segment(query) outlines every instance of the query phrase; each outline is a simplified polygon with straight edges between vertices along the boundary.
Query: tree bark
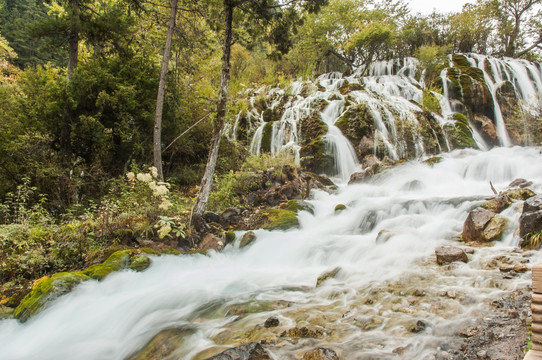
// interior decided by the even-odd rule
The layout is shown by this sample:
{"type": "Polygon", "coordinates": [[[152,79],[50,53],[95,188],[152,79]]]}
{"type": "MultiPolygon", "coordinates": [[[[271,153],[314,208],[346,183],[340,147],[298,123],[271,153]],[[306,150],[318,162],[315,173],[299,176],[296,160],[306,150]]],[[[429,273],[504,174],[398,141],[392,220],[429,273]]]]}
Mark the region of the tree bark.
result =
{"type": "Polygon", "coordinates": [[[73,0],[69,2],[70,26],[68,36],[68,61],[67,70],[66,93],[66,99],[63,108],[62,122],[60,126],[60,130],[59,147],[61,164],[65,171],[60,180],[60,197],[66,207],[70,202],[70,178],[72,149],[71,142],[72,124],[73,120],[72,115],[71,105],[67,95],[69,93],[75,70],[77,66],[78,60],[79,31],[80,27],[80,14],[78,4],[73,0]]]}
{"type": "Polygon", "coordinates": [[[161,140],[162,117],[165,92],[165,87],[171,53],[171,47],[173,32],[175,26],[175,22],[177,9],[177,4],[178,0],[172,0],[166,40],[162,62],[157,96],[155,116],[154,121],[153,144],[153,159],[154,167],[156,167],[159,179],[162,180],[163,178],[162,157],[161,140]]]}
{"type": "Polygon", "coordinates": [[[217,111],[209,153],[204,175],[201,182],[199,191],[193,211],[195,216],[201,217],[206,207],[211,189],[215,169],[217,161],[222,130],[225,118],[230,76],[230,61],[232,38],[232,30],[233,12],[235,4],[228,0],[224,0],[225,16],[225,29],[223,47],[222,67],[221,76],[221,84],[219,94],[219,99],[217,105],[217,111]]]}

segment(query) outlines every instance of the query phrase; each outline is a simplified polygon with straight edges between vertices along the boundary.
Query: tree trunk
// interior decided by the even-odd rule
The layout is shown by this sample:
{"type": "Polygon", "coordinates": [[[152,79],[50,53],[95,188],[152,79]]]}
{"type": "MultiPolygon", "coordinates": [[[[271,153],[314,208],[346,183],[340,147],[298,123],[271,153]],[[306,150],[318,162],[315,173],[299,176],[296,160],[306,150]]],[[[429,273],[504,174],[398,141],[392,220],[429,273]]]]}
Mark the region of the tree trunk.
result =
{"type": "Polygon", "coordinates": [[[219,99],[217,105],[217,111],[209,153],[208,160],[206,165],[205,172],[200,185],[200,188],[193,211],[195,216],[201,217],[205,209],[210,193],[215,169],[217,161],[222,130],[226,113],[226,108],[230,76],[230,58],[232,39],[232,23],[234,6],[230,0],[224,0],[225,14],[225,29],[223,47],[222,67],[221,76],[221,83],[219,95],[219,99]]]}
{"type": "Polygon", "coordinates": [[[175,22],[177,9],[177,4],[178,0],[171,0],[171,8],[165,45],[161,68],[157,97],[154,123],[153,142],[153,163],[157,170],[159,180],[163,179],[162,157],[161,140],[161,135],[162,119],[166,80],[171,53],[171,47],[173,32],[175,26],[175,22]]]}
{"type": "Polygon", "coordinates": [[[60,180],[60,195],[61,199],[65,204],[66,207],[70,202],[70,177],[72,150],[71,143],[72,121],[72,112],[68,94],[70,92],[71,84],[78,60],[78,54],[80,19],[80,14],[76,1],[71,1],[69,5],[70,19],[70,27],[68,37],[68,60],[67,71],[66,94],[66,99],[64,104],[62,122],[60,126],[60,136],[59,143],[61,164],[65,171],[60,180]]]}

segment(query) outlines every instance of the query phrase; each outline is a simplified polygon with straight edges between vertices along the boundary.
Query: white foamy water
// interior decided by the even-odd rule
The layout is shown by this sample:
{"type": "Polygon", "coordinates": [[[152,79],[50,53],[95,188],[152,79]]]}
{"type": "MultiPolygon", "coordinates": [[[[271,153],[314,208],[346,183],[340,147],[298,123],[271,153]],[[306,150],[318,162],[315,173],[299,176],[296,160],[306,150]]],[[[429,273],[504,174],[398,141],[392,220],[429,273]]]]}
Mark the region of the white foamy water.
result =
{"type": "Polygon", "coordinates": [[[141,273],[126,271],[112,274],[103,281],[89,281],[81,284],[23,325],[13,319],[0,321],[0,360],[56,359],[113,360],[126,358],[142,347],[161,330],[175,328],[186,329],[186,339],[169,359],[195,359],[198,353],[216,345],[234,346],[263,329],[262,324],[272,314],[281,320],[280,327],[269,329],[265,336],[274,336],[275,345],[265,346],[276,359],[294,358],[309,349],[322,345],[334,348],[346,359],[393,358],[392,351],[398,347],[407,347],[403,359],[430,358],[441,345],[460,341],[454,335],[460,329],[472,325],[492,308],[488,303],[531,281],[528,273],[506,280],[497,269],[490,269],[485,265],[496,256],[505,255],[534,263],[541,259],[537,252],[514,252],[519,239],[515,236],[521,201],[502,213],[512,222],[505,238],[493,247],[476,248],[469,263],[440,267],[435,264],[434,249],[441,245],[463,245],[455,240],[469,211],[492,194],[489,181],[499,190],[504,190],[511,181],[519,177],[533,181],[532,190],[542,192],[542,148],[495,148],[488,152],[469,150],[456,151],[443,155],[443,160],[432,167],[420,162],[407,162],[380,175],[370,183],[344,186],[335,194],[316,192],[311,202],[315,213],[300,212],[301,228],[289,231],[257,231],[257,240],[250,247],[242,249],[230,245],[221,253],[211,252],[208,256],[196,255],[153,257],[152,267],[141,273]],[[322,326],[325,331],[321,338],[292,341],[278,335],[289,327],[306,326],[322,326]],[[226,314],[232,306],[262,305],[260,311],[253,310],[241,317],[226,314]],[[336,277],[315,288],[318,275],[337,267],[341,269],[336,277]],[[417,335],[408,331],[408,323],[423,320],[428,327],[417,335]],[[346,204],[346,210],[334,212],[336,204],[346,204]],[[423,292],[425,296],[412,296],[414,289],[423,292]],[[379,233],[385,237],[387,241],[376,241],[379,233]],[[444,296],[453,292],[456,296],[444,296]]]}

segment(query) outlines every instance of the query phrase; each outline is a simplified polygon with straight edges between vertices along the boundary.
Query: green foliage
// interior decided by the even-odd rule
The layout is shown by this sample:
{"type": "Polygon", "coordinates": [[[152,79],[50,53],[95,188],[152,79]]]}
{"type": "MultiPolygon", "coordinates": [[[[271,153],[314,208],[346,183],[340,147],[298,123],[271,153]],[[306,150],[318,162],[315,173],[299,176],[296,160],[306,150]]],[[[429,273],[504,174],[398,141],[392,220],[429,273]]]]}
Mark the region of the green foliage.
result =
{"type": "MultiPolygon", "coordinates": [[[[439,77],[440,73],[447,63],[447,55],[449,48],[445,46],[426,45],[420,47],[415,51],[415,55],[420,61],[421,68],[425,70],[425,82],[430,88],[434,81],[439,77]]],[[[424,100],[424,106],[425,104],[425,98],[424,100]]]]}
{"type": "Polygon", "coordinates": [[[437,114],[441,114],[441,108],[440,103],[438,99],[434,93],[429,89],[424,89],[423,94],[423,107],[429,111],[437,114]]]}

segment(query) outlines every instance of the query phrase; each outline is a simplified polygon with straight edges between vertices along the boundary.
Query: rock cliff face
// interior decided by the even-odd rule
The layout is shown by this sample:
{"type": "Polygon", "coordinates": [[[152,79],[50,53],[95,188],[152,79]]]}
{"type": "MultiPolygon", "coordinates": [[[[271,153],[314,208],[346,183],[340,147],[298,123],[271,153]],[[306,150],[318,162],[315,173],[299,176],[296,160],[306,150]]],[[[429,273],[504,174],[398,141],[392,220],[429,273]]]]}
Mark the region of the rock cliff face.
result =
{"type": "Polygon", "coordinates": [[[328,145],[329,129],[321,114],[332,103],[339,103],[342,111],[333,122],[351,143],[360,162],[364,165],[369,161],[389,159],[394,161],[426,156],[465,147],[488,149],[495,146],[506,146],[518,144],[540,144],[542,133],[532,130],[540,111],[540,101],[537,97],[542,90],[542,65],[521,60],[499,59],[471,54],[454,54],[443,64],[440,80],[432,84],[425,84],[417,60],[412,58],[374,63],[366,76],[354,75],[344,77],[339,73],[324,74],[314,81],[296,81],[286,88],[262,88],[252,92],[251,107],[238,116],[229,129],[230,138],[249,143],[253,154],[265,152],[275,155],[283,151],[293,152],[305,171],[325,172],[335,161],[328,145]]]}

